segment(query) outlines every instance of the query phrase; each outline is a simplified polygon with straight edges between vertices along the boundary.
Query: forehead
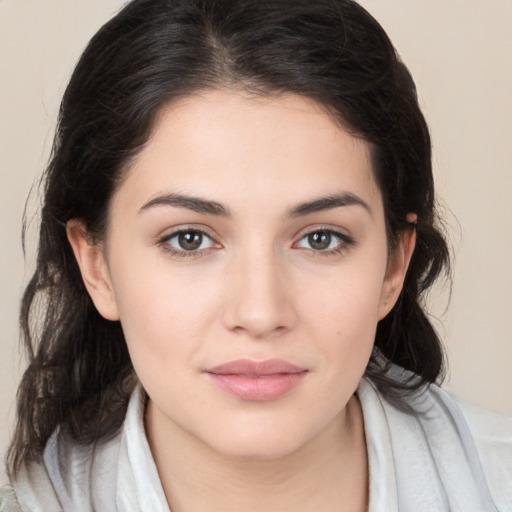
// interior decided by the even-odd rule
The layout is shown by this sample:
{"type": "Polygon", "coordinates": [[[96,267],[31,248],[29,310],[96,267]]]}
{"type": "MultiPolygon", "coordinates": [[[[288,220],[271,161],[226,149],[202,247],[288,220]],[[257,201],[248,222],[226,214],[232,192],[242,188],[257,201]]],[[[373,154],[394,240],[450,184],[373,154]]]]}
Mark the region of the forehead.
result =
{"type": "Polygon", "coordinates": [[[370,149],[367,142],[352,135],[335,121],[325,108],[311,100],[297,95],[267,96],[263,97],[230,90],[212,90],[191,95],[166,105],[159,112],[150,139],[131,165],[118,194],[129,196],[140,205],[152,195],[171,192],[213,197],[221,202],[236,203],[247,206],[253,201],[264,200],[269,207],[284,207],[291,203],[339,192],[347,191],[362,196],[366,202],[380,202],[380,193],[373,176],[370,149]]]}

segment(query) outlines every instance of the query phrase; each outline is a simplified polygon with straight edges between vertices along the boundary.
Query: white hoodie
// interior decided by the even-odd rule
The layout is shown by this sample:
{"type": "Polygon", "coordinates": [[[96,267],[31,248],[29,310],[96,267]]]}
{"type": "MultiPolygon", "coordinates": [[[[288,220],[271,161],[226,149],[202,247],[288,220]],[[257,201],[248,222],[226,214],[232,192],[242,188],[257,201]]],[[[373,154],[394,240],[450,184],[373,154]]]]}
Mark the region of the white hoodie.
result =
{"type": "MultiPolygon", "coordinates": [[[[512,418],[507,418],[455,400],[438,386],[432,386],[422,393],[406,400],[416,414],[402,412],[385,400],[369,379],[362,379],[357,391],[363,411],[369,466],[370,495],[369,512],[512,512],[512,418]]],[[[41,463],[22,469],[14,483],[0,492],[0,512],[170,512],[146,438],[143,423],[146,396],[140,385],[131,397],[124,425],[119,435],[107,443],[84,447],[66,442],[56,432],[49,440],[41,463]]]]}

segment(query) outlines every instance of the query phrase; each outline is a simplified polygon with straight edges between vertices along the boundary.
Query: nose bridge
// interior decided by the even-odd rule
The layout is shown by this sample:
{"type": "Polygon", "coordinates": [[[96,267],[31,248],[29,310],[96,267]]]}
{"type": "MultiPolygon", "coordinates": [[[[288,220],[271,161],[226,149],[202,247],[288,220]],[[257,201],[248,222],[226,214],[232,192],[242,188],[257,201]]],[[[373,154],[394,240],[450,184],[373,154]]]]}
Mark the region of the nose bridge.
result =
{"type": "Polygon", "coordinates": [[[225,318],[226,325],[229,329],[244,332],[253,337],[260,338],[283,332],[292,326],[294,319],[294,313],[286,283],[286,271],[282,256],[269,244],[265,244],[253,239],[253,243],[249,244],[236,255],[232,268],[229,298],[226,305],[225,318]]]}

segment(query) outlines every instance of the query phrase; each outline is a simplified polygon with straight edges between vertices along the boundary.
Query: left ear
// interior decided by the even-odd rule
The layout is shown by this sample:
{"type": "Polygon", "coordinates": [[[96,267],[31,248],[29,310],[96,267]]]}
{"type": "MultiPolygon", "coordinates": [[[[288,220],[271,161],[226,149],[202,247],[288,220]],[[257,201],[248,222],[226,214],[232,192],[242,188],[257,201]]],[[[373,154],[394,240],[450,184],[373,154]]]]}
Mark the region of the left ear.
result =
{"type": "Polygon", "coordinates": [[[415,247],[416,237],[416,231],[413,227],[399,232],[393,252],[390,256],[386,273],[381,292],[378,320],[380,320],[388,314],[394,306],[401,292],[409,264],[415,247]]]}

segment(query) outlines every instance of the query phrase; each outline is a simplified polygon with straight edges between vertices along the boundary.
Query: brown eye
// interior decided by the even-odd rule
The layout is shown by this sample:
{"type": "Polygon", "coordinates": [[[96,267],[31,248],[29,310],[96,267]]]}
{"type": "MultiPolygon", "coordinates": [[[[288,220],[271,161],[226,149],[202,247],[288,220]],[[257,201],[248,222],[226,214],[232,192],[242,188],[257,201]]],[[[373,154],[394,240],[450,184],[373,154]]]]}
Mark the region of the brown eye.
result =
{"type": "Polygon", "coordinates": [[[331,254],[337,251],[343,250],[355,244],[355,240],[351,237],[343,233],[334,230],[326,229],[319,229],[303,235],[301,239],[294,245],[295,248],[308,249],[320,253],[331,254]]]}
{"type": "Polygon", "coordinates": [[[331,232],[327,231],[317,231],[306,236],[310,247],[315,250],[325,250],[330,248],[333,237],[331,232]]]}
{"type": "Polygon", "coordinates": [[[180,233],[177,237],[177,242],[180,248],[186,251],[191,251],[196,250],[200,248],[203,242],[203,234],[199,232],[190,231],[192,232],[184,232],[180,233]]]}
{"type": "Polygon", "coordinates": [[[191,230],[180,230],[165,237],[159,242],[164,248],[175,253],[182,253],[180,254],[199,252],[210,249],[215,248],[216,246],[215,242],[205,233],[199,230],[189,229],[191,230]]]}

